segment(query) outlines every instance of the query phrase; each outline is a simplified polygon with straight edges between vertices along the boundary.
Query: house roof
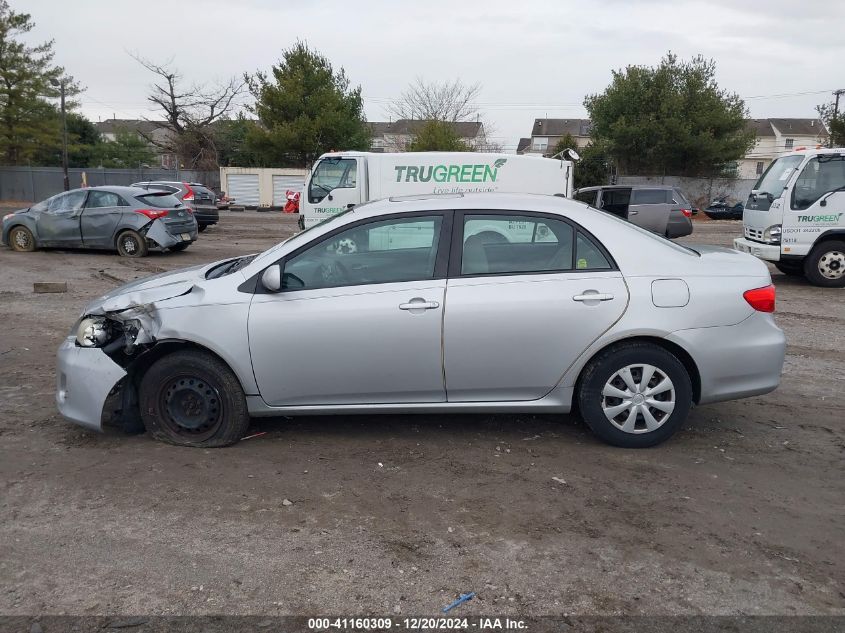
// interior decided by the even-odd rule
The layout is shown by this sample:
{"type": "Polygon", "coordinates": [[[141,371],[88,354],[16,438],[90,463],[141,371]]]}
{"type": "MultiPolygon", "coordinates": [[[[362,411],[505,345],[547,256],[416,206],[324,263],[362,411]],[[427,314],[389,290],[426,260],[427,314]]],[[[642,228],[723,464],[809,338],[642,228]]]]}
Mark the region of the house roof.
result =
{"type": "Polygon", "coordinates": [[[140,133],[150,133],[158,129],[164,128],[166,124],[164,121],[155,121],[132,119],[107,119],[107,120],[94,123],[95,128],[102,134],[113,134],[117,132],[134,131],[140,133]]]}
{"type": "Polygon", "coordinates": [[[560,119],[536,118],[532,128],[532,136],[563,136],[567,134],[584,137],[590,135],[591,129],[591,123],[589,119],[560,119]]]}
{"type": "Polygon", "coordinates": [[[819,134],[826,135],[826,131],[820,119],[792,118],[771,118],[767,120],[781,133],[785,135],[792,134],[800,136],[818,136],[819,134]]]}
{"type": "MultiPolygon", "coordinates": [[[[421,127],[429,121],[421,120],[399,119],[394,122],[369,122],[372,136],[383,136],[384,134],[413,135],[417,134],[421,127]]],[[[465,121],[463,122],[455,122],[451,124],[456,134],[462,138],[476,138],[483,129],[483,123],[476,121],[465,121]]]]}
{"type": "Polygon", "coordinates": [[[752,119],[748,120],[749,127],[754,130],[757,137],[775,137],[775,130],[783,135],[808,136],[827,136],[827,131],[820,119],[794,118],[770,118],[766,119],[752,119]]]}
{"type": "Polygon", "coordinates": [[[529,148],[531,142],[531,138],[526,138],[524,137],[519,139],[516,150],[518,154],[519,153],[529,148]]]}

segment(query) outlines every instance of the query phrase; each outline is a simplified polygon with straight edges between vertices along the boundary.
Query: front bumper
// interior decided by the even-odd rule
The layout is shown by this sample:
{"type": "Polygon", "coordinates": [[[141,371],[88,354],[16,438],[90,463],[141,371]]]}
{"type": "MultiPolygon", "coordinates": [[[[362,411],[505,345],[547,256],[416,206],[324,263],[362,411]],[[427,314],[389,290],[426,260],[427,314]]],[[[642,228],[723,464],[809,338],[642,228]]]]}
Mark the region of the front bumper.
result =
{"type": "Polygon", "coordinates": [[[735,238],[733,242],[733,249],[753,255],[761,259],[769,261],[779,261],[781,256],[781,246],[778,244],[766,244],[749,240],[746,238],[743,237],[739,238],[735,238]]]}
{"type": "Polygon", "coordinates": [[[126,371],[109,358],[102,350],[95,348],[83,348],[76,345],[75,336],[70,336],[63,341],[57,353],[57,379],[56,402],[60,414],[67,420],[91,429],[101,431],[104,406],[107,398],[118,382],[126,376],[126,371]]]}
{"type": "Polygon", "coordinates": [[[775,323],[771,314],[756,312],[737,325],[673,331],[667,338],[688,351],[694,360],[699,372],[701,385],[700,404],[729,400],[764,394],[774,390],[779,384],[785,356],[786,340],[784,333],[775,323]]]}

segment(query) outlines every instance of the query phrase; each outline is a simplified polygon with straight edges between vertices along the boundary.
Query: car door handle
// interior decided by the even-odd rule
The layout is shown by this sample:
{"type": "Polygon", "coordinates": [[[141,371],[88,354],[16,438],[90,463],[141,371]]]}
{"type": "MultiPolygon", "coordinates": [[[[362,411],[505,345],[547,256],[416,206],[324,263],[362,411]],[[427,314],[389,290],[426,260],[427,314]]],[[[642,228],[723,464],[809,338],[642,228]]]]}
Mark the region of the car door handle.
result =
{"type": "Polygon", "coordinates": [[[422,299],[413,299],[409,302],[400,304],[399,307],[400,310],[423,310],[436,309],[440,307],[439,301],[426,301],[422,299]]]}
{"type": "Polygon", "coordinates": [[[636,210],[629,210],[629,215],[637,215],[639,212],[636,210]]]}
{"type": "Polygon", "coordinates": [[[604,293],[599,293],[595,292],[593,293],[588,293],[584,294],[576,295],[572,297],[574,301],[582,302],[591,301],[608,301],[613,299],[615,295],[604,293]]]}

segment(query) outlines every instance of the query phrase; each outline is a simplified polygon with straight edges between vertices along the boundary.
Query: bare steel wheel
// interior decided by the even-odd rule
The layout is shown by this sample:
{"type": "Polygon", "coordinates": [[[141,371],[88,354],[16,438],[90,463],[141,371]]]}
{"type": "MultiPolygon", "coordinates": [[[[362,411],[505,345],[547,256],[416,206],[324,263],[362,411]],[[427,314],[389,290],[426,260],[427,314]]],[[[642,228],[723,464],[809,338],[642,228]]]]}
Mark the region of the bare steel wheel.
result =
{"type": "Polygon", "coordinates": [[[580,412],[586,423],[599,438],[613,445],[634,448],[653,446],[669,438],[685,421],[692,403],[692,382],[687,368],[672,352],[658,344],[646,341],[632,341],[617,344],[599,353],[585,367],[578,382],[576,397],[580,412]]]}
{"type": "Polygon", "coordinates": [[[602,390],[602,408],[607,419],[616,427],[626,433],[644,433],[656,430],[669,418],[675,407],[675,394],[674,385],[669,377],[655,366],[648,364],[627,365],[612,375],[602,390]]]}
{"type": "Polygon", "coordinates": [[[145,374],[140,384],[139,395],[140,411],[145,427],[155,438],[169,443],[187,446],[208,447],[224,446],[237,442],[245,433],[249,423],[244,394],[239,381],[228,366],[211,354],[195,350],[186,350],[168,354],[154,363],[145,374]]]}
{"type": "Polygon", "coordinates": [[[810,253],[805,260],[804,269],[807,278],[815,285],[829,287],[845,287],[845,242],[837,240],[821,241],[810,253]]]}
{"type": "Polygon", "coordinates": [[[118,252],[121,256],[137,258],[146,256],[148,252],[147,242],[144,236],[133,230],[126,230],[119,234],[116,245],[118,252]]]}
{"type": "Polygon", "coordinates": [[[21,252],[30,252],[35,250],[35,241],[33,235],[29,229],[23,226],[16,226],[11,229],[9,233],[9,243],[13,250],[21,252]]]}

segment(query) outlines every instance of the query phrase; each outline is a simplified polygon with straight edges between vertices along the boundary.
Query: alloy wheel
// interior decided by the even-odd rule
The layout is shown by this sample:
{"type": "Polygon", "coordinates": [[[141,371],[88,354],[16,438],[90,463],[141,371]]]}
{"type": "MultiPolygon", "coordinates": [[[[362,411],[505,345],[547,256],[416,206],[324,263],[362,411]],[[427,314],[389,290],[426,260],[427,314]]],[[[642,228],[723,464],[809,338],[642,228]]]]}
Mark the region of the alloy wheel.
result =
{"type": "Polygon", "coordinates": [[[651,432],[659,428],[668,420],[675,408],[676,401],[674,384],[667,374],[654,365],[644,364],[631,364],[613,374],[603,387],[601,406],[606,418],[617,428],[624,432],[636,434],[651,432]]]}

